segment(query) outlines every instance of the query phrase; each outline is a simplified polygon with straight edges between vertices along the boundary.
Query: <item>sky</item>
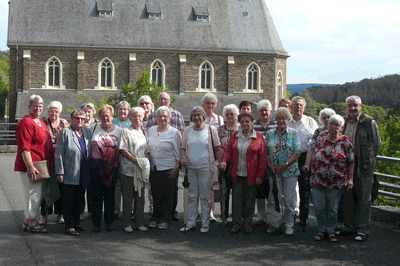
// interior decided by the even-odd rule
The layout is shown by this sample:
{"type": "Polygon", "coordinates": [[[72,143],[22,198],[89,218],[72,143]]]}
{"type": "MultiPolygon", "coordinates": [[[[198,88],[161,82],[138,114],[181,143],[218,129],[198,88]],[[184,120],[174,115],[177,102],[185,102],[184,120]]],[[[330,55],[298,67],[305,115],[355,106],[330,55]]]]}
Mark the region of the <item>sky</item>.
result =
{"type": "MultiPolygon", "coordinates": [[[[348,82],[359,81],[365,78],[375,78],[389,74],[400,73],[400,0],[386,0],[382,1],[370,0],[357,1],[351,0],[324,1],[318,0],[289,0],[283,1],[265,0],[272,16],[284,47],[290,56],[287,62],[287,84],[308,83],[342,84],[348,82]]],[[[0,49],[6,51],[8,14],[8,0],[0,0],[0,49]]]]}

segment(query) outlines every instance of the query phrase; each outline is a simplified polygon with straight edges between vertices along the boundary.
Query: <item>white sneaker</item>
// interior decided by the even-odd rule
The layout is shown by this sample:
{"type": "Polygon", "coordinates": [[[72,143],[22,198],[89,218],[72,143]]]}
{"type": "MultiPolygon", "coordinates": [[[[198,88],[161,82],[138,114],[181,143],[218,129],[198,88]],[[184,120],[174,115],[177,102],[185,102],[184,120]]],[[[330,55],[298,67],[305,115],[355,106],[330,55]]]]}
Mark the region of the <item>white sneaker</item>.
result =
{"type": "Polygon", "coordinates": [[[165,222],[163,222],[158,225],[158,229],[163,230],[167,229],[169,226],[169,224],[165,222]]]}
{"type": "Polygon", "coordinates": [[[285,227],[285,234],[288,236],[292,236],[294,234],[294,230],[293,227],[285,227]]]}
{"type": "Polygon", "coordinates": [[[132,226],[127,226],[129,227],[125,227],[124,230],[126,233],[133,233],[133,229],[132,226]]]}
{"type": "Polygon", "coordinates": [[[64,224],[65,222],[64,217],[63,219],[63,215],[58,215],[57,218],[57,223],[60,224],[64,224]]]}
{"type": "Polygon", "coordinates": [[[138,226],[138,230],[142,232],[147,232],[148,230],[148,228],[144,226],[140,226],[139,228],[138,226]]]}
{"type": "Polygon", "coordinates": [[[269,226],[268,230],[267,228],[267,233],[270,234],[272,234],[276,232],[277,230],[278,229],[272,226],[269,226]]]}
{"type": "Polygon", "coordinates": [[[149,225],[149,228],[157,228],[158,227],[158,223],[155,221],[151,221],[149,225]]]}
{"type": "Polygon", "coordinates": [[[208,225],[206,226],[202,226],[200,230],[201,233],[205,233],[209,232],[209,226],[208,225]]]}
{"type": "Polygon", "coordinates": [[[44,216],[40,216],[39,223],[41,225],[45,224],[46,222],[46,218],[44,216]]]}
{"type": "Polygon", "coordinates": [[[190,231],[196,229],[196,225],[186,225],[186,226],[181,228],[180,231],[181,232],[185,232],[190,231]]]}

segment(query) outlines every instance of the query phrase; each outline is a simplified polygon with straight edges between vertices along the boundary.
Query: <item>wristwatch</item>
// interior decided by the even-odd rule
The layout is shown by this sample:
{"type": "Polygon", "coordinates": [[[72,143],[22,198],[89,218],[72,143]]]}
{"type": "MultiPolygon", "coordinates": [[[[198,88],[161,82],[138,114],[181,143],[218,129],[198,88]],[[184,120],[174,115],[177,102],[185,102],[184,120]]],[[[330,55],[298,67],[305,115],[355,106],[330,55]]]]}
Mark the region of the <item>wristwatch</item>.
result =
{"type": "Polygon", "coordinates": [[[286,166],[289,166],[289,164],[287,160],[285,163],[286,166]]]}

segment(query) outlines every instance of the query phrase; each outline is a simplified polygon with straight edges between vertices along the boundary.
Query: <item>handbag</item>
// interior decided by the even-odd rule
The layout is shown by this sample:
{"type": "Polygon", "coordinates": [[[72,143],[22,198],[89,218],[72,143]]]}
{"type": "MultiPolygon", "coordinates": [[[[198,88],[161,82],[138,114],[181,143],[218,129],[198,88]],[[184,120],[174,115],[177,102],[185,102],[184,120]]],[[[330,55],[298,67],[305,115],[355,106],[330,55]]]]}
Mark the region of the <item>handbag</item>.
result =
{"type": "Polygon", "coordinates": [[[47,179],[51,178],[50,177],[50,176],[48,168],[48,164],[47,160],[41,160],[43,161],[39,161],[33,162],[33,166],[39,171],[39,174],[36,175],[36,179],[35,181],[47,179]]]}
{"type": "MultiPolygon", "coordinates": [[[[266,217],[265,221],[269,224],[275,228],[279,228],[281,225],[283,221],[283,219],[282,212],[283,214],[282,208],[282,204],[275,202],[275,204],[279,204],[280,208],[280,212],[277,211],[273,208],[268,207],[266,210],[266,217]]],[[[271,201],[273,192],[271,187],[268,198],[268,202],[270,202],[271,201]]],[[[279,188],[278,191],[278,199],[281,199],[281,192],[279,188]]],[[[276,176],[274,176],[273,179],[274,181],[272,182],[275,182],[276,176]]]]}

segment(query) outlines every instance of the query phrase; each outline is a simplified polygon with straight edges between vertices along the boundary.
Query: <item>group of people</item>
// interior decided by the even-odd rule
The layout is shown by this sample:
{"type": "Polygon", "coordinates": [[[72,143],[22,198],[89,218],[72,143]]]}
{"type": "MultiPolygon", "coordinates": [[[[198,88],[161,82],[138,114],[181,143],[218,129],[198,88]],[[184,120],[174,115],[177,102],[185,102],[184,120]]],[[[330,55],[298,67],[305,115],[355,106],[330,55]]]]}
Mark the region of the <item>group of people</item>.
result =
{"type": "MultiPolygon", "coordinates": [[[[319,120],[323,126],[319,127],[314,119],[305,115],[306,101],[301,96],[279,100],[279,106],[274,112],[269,100],[261,100],[256,105],[259,118],[255,121],[252,102],[242,101],[238,108],[234,103],[224,106],[221,117],[213,112],[219,101],[213,93],[206,93],[201,100],[201,106],[194,107],[190,113],[190,124],[186,128],[182,114],[170,107],[171,99],[167,92],[161,92],[158,98],[159,107],[155,112],[153,102],[149,96],[142,96],[138,102],[138,107],[132,107],[123,100],[117,106],[117,115],[114,119],[114,108],[107,103],[99,108],[99,122],[93,117],[97,111],[91,103],[86,103],[70,114],[70,123],[59,117],[63,106],[57,101],[48,104],[48,118],[41,118],[44,102],[40,96],[32,95],[28,104],[29,114],[22,119],[16,129],[18,149],[15,168],[20,173],[26,200],[24,231],[43,233],[48,231],[36,220],[43,197],[42,209],[55,204],[59,222],[65,222],[65,233],[74,236],[85,230],[80,223],[85,204],[84,194],[86,190],[88,210],[93,222],[93,232],[100,232],[104,206],[105,230],[113,231],[113,223],[122,209],[125,232],[132,233],[135,229],[145,232],[149,228],[167,229],[173,221],[180,221],[176,209],[178,201],[178,176],[181,169],[187,173],[189,183],[187,223],[179,231],[186,232],[197,228],[196,219],[201,218],[200,232],[208,233],[211,221],[215,221],[214,206],[222,175],[229,181],[224,203],[225,217],[229,217],[230,193],[232,200],[232,225],[230,232],[237,235],[242,229],[245,234],[252,234],[252,221],[257,204],[258,220],[255,225],[265,225],[271,209],[281,213],[285,235],[294,235],[294,218],[299,204],[300,226],[307,226],[311,194],[318,226],[314,240],[319,241],[326,238],[331,242],[338,242],[338,236],[355,234],[355,241],[364,241],[368,239],[371,208],[371,191],[375,161],[381,142],[376,122],[370,117],[361,112],[362,103],[359,96],[350,96],[346,100],[349,115],[344,118],[327,108],[320,111],[319,120]],[[39,172],[33,162],[47,160],[50,179],[37,180],[39,172]],[[150,224],[146,225],[144,219],[145,187],[150,187],[148,194],[151,216],[150,224]]],[[[280,228],[270,225],[266,233],[274,233],[280,228]]]]}

